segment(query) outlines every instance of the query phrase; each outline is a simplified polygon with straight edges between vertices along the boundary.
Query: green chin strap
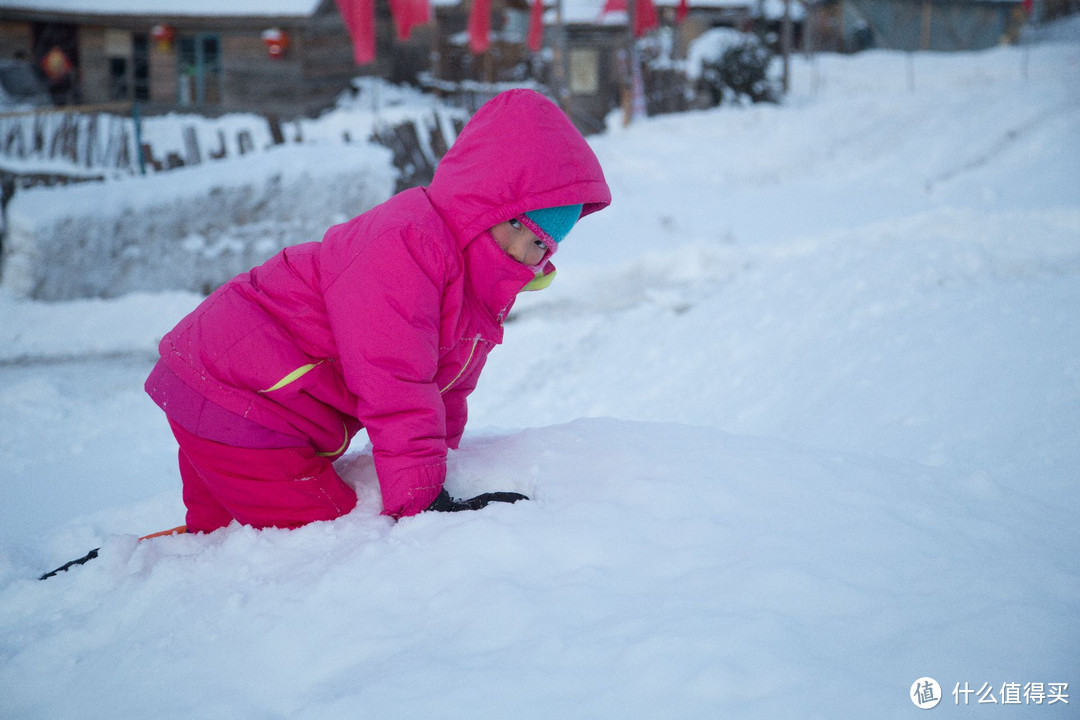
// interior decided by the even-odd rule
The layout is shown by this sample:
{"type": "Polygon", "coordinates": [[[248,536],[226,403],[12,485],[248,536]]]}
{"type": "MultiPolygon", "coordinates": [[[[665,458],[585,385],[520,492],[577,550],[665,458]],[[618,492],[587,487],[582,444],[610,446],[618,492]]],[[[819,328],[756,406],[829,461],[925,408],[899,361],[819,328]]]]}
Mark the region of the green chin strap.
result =
{"type": "Polygon", "coordinates": [[[546,274],[542,272],[537,274],[521,291],[538,291],[547,288],[553,281],[557,272],[553,270],[552,272],[546,274]]]}

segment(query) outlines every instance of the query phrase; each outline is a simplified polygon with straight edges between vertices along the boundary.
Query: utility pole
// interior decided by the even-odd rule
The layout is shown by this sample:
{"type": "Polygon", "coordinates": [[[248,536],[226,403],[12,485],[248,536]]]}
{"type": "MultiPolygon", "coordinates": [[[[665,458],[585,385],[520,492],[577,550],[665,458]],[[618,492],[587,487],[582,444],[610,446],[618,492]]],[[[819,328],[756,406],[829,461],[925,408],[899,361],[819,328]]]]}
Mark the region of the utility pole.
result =
{"type": "Polygon", "coordinates": [[[627,26],[625,60],[625,74],[622,80],[622,95],[621,100],[623,107],[623,127],[630,126],[634,113],[634,73],[635,51],[634,22],[636,10],[635,0],[626,0],[627,8],[627,26]]]}
{"type": "MultiPolygon", "coordinates": [[[[558,101],[561,109],[568,115],[570,114],[571,93],[569,83],[569,61],[568,38],[563,10],[563,0],[556,0],[556,22],[557,32],[555,46],[555,63],[554,72],[556,80],[558,101]]],[[[540,2],[543,0],[534,0],[540,2]]]]}
{"type": "Polygon", "coordinates": [[[793,41],[793,31],[791,13],[791,0],[784,0],[784,12],[782,26],[781,42],[783,65],[783,74],[782,78],[783,86],[783,93],[787,94],[790,88],[790,58],[793,41]]]}

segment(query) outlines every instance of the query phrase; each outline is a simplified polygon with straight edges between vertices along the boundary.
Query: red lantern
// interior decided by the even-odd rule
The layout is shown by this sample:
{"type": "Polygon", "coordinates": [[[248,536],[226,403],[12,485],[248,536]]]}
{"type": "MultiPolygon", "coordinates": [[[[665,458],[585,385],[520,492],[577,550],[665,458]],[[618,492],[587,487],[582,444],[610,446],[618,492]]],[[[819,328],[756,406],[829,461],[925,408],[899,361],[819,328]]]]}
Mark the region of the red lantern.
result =
{"type": "Polygon", "coordinates": [[[158,24],[152,27],[150,31],[150,37],[156,44],[159,50],[164,52],[170,50],[175,36],[175,30],[170,25],[158,24]]]}
{"type": "Polygon", "coordinates": [[[41,68],[50,81],[54,83],[58,82],[68,75],[74,67],[67,56],[60,47],[55,46],[41,59],[41,68]]]}
{"type": "Polygon", "coordinates": [[[272,28],[262,32],[262,38],[271,59],[278,59],[282,58],[289,46],[290,40],[288,33],[278,28],[272,28]]]}

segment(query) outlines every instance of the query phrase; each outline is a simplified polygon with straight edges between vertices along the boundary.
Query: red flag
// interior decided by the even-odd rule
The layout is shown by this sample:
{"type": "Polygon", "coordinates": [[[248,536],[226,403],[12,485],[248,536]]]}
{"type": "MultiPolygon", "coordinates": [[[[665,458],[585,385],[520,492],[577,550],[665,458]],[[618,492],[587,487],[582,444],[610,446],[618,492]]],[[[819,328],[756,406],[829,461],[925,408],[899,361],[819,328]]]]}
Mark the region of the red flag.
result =
{"type": "Polygon", "coordinates": [[[486,51],[490,45],[490,30],[491,0],[473,0],[467,26],[471,51],[475,54],[480,54],[486,51]]]}
{"type": "Polygon", "coordinates": [[[540,51],[542,47],[544,30],[543,23],[543,19],[544,9],[543,0],[533,0],[530,16],[527,38],[527,43],[530,50],[535,53],[540,51]]]}
{"type": "Polygon", "coordinates": [[[634,24],[633,33],[635,37],[641,37],[648,31],[659,26],[659,19],[655,6],[651,0],[635,0],[634,24]]]}
{"type": "Polygon", "coordinates": [[[339,11],[344,21],[353,42],[354,59],[357,65],[362,65],[372,62],[375,58],[375,23],[374,0],[336,0],[339,11]]]}
{"type": "Polygon", "coordinates": [[[677,24],[681,24],[687,18],[689,11],[688,0],[679,0],[676,10],[675,19],[677,24]]]}
{"type": "Polygon", "coordinates": [[[627,0],[605,0],[605,3],[600,14],[601,19],[606,14],[618,12],[627,12],[628,9],[627,0]]]}
{"type": "Polygon", "coordinates": [[[428,0],[389,0],[390,11],[395,21],[398,39],[404,41],[409,39],[413,27],[425,24],[430,21],[430,8],[428,0]]]}

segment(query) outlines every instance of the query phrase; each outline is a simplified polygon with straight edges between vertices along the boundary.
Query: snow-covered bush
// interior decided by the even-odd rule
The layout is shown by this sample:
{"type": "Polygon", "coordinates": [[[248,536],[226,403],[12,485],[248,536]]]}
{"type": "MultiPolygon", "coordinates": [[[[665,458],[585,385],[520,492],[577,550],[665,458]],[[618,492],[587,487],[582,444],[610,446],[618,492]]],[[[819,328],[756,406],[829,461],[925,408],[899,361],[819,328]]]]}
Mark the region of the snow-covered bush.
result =
{"type": "Polygon", "coordinates": [[[728,28],[716,28],[703,34],[692,43],[689,50],[687,63],[689,76],[696,81],[699,96],[703,96],[711,106],[723,103],[776,102],[780,94],[776,82],[770,75],[770,66],[774,57],[772,50],[755,35],[728,28]]]}

